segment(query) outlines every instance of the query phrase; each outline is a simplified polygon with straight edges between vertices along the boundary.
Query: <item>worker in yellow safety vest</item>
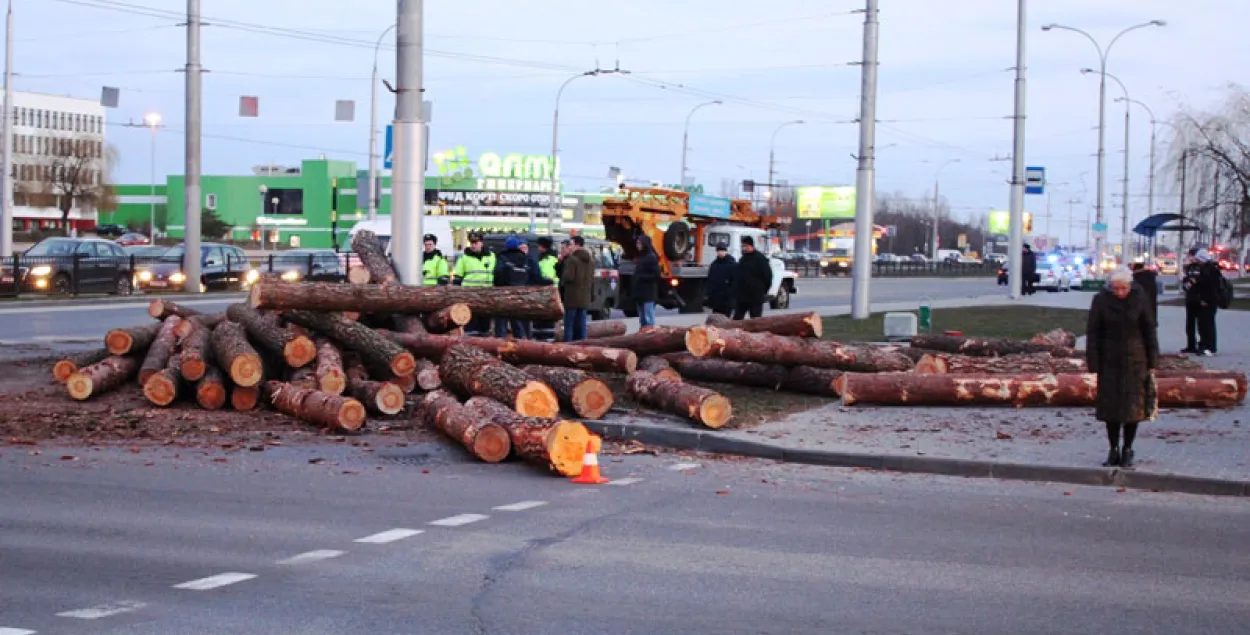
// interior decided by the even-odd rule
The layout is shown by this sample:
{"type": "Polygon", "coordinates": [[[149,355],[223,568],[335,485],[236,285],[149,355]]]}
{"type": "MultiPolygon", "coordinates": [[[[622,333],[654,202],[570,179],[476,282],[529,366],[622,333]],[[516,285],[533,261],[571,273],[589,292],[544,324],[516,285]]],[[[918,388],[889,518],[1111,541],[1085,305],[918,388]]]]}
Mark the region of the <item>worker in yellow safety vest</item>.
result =
{"type": "Polygon", "coordinates": [[[423,286],[435,286],[441,284],[448,284],[450,280],[450,271],[447,259],[437,248],[437,237],[433,234],[425,234],[424,239],[423,272],[423,286]]]}
{"type": "MultiPolygon", "coordinates": [[[[482,234],[474,232],[469,235],[469,245],[456,261],[453,273],[453,283],[465,287],[492,287],[494,283],[494,271],[496,264],[496,256],[484,248],[482,234]]],[[[475,315],[466,327],[466,335],[486,335],[492,331],[490,317],[479,318],[475,315]]]]}
{"type": "Polygon", "coordinates": [[[559,259],[554,252],[552,239],[548,237],[539,237],[537,241],[539,254],[537,259],[537,263],[540,275],[545,281],[553,285],[558,284],[559,276],[557,270],[557,266],[559,259]]]}

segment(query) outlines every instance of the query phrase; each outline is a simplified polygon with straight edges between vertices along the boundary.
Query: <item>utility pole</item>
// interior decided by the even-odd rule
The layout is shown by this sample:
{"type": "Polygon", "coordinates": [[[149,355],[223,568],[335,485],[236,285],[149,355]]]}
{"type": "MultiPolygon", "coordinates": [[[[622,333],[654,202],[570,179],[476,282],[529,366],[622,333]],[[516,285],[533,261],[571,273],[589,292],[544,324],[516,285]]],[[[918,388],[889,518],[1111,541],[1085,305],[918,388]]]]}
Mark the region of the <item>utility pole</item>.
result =
{"type": "Polygon", "coordinates": [[[2,129],[3,139],[0,144],[3,149],[3,159],[0,163],[2,183],[0,187],[0,258],[7,259],[13,255],[12,227],[14,219],[13,178],[12,172],[13,132],[13,113],[15,109],[13,103],[12,77],[13,73],[13,41],[14,27],[13,0],[9,0],[6,17],[6,45],[3,90],[3,115],[4,119],[2,129]]]}
{"type": "Polygon", "coordinates": [[[422,285],[422,249],[418,248],[422,239],[422,219],[424,208],[425,126],[423,110],[423,0],[397,0],[397,79],[395,119],[393,129],[392,208],[391,212],[392,234],[392,253],[400,280],[407,285],[422,285]]]}
{"type": "Polygon", "coordinates": [[[1009,248],[1009,269],[1008,278],[1010,299],[1019,299],[1021,295],[1023,268],[1023,236],[1024,190],[1026,91],[1026,50],[1027,0],[1018,0],[1016,74],[1014,104],[1014,136],[1010,199],[1009,248]]]}
{"type": "Polygon", "coordinates": [[[1179,211],[1180,219],[1178,233],[1178,258],[1182,257],[1186,250],[1185,243],[1186,197],[1187,175],[1187,159],[1190,151],[1187,148],[1182,154],[1180,161],[1181,175],[1181,185],[1179,211]]]}
{"type": "MultiPolygon", "coordinates": [[[[377,106],[379,78],[378,73],[378,55],[384,39],[397,25],[392,24],[380,34],[375,44],[374,57],[371,78],[371,105],[369,135],[368,182],[367,202],[368,220],[375,220],[378,206],[377,167],[378,152],[377,147],[377,106]]],[[[359,185],[357,191],[359,196],[359,185]]]]}
{"type": "Polygon", "coordinates": [[[202,202],[201,181],[202,94],[200,30],[201,26],[200,0],[187,0],[187,59],[185,71],[185,117],[186,121],[185,140],[184,227],[184,244],[183,271],[186,278],[186,290],[195,293],[201,293],[201,206],[202,202]]]}
{"type": "Polygon", "coordinates": [[[681,166],[679,185],[682,189],[686,189],[688,142],[690,122],[694,114],[700,109],[707,106],[724,104],[722,100],[714,100],[696,105],[688,114],[685,120],[682,143],[681,166]]]}
{"type": "Polygon", "coordinates": [[[875,134],[877,89],[879,12],[877,0],[866,0],[864,14],[863,47],[861,90],[860,128],[856,188],[856,202],[854,250],[852,277],[852,304],[851,313],[853,319],[867,319],[870,314],[870,288],[872,260],[872,246],[874,238],[875,134]]]}
{"type": "Polygon", "coordinates": [[[1123,197],[1122,220],[1122,264],[1127,265],[1136,255],[1130,247],[1130,211],[1129,204],[1130,186],[1129,182],[1130,174],[1130,105],[1126,100],[1125,104],[1124,127],[1124,174],[1122,190],[1123,197]]]}

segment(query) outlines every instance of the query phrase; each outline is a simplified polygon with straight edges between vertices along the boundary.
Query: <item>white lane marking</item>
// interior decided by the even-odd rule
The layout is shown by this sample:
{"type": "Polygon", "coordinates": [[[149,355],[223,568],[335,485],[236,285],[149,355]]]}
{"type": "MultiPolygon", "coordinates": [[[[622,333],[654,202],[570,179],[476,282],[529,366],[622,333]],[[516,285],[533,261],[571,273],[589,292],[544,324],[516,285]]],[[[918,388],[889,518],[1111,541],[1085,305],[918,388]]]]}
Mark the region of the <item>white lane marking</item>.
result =
{"type": "Polygon", "coordinates": [[[174,585],[174,588],[190,590],[209,590],[256,578],[257,576],[253,574],[232,572],[222,574],[174,585]]]}
{"type": "Polygon", "coordinates": [[[515,512],[528,510],[548,504],[544,501],[524,501],[507,505],[497,506],[492,509],[502,511],[511,511],[515,512]]]}
{"type": "Polygon", "coordinates": [[[419,530],[400,528],[396,528],[354,540],[354,542],[372,544],[383,544],[405,539],[423,533],[423,530],[419,530]]]}
{"type": "Polygon", "coordinates": [[[103,618],[134,611],[147,607],[146,603],[131,601],[120,602],[58,613],[56,615],[60,617],[64,617],[90,620],[103,618]]]}
{"type": "Polygon", "coordinates": [[[34,635],[37,631],[16,628],[4,627],[0,627],[0,635],[34,635]]]}
{"type": "Polygon", "coordinates": [[[624,478],[613,480],[605,485],[609,485],[624,486],[634,484],[645,480],[642,478],[633,477],[624,478]]]}
{"type": "Polygon", "coordinates": [[[695,463],[680,463],[668,467],[668,469],[675,471],[686,471],[699,468],[701,467],[701,464],[695,463]]]}
{"type": "Polygon", "coordinates": [[[489,515],[475,514],[461,514],[459,515],[450,517],[430,522],[427,524],[431,525],[447,527],[454,527],[461,526],[488,519],[489,515]]]}
{"type": "Polygon", "coordinates": [[[344,555],[345,551],[331,550],[315,550],[296,555],[279,561],[275,564],[284,565],[293,565],[324,560],[344,555]]]}

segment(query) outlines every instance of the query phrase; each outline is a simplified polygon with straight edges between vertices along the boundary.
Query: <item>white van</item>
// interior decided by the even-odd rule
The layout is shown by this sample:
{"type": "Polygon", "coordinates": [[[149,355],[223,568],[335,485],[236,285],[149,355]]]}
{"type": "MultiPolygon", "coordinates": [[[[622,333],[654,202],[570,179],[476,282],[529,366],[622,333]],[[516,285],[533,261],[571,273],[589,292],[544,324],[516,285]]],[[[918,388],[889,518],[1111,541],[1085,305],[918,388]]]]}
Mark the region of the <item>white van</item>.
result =
{"type": "MultiPolygon", "coordinates": [[[[455,247],[453,243],[453,235],[449,218],[435,216],[424,216],[422,220],[422,234],[434,234],[438,240],[438,248],[445,254],[451,254],[455,252],[455,247]]],[[[387,254],[392,253],[390,244],[392,229],[390,216],[380,216],[375,219],[358,221],[350,231],[349,236],[354,237],[357,231],[363,229],[373,231],[379,238],[383,244],[387,254]]],[[[414,237],[417,242],[419,251],[422,240],[421,236],[414,237]]],[[[350,237],[348,243],[350,246],[350,237]]]]}

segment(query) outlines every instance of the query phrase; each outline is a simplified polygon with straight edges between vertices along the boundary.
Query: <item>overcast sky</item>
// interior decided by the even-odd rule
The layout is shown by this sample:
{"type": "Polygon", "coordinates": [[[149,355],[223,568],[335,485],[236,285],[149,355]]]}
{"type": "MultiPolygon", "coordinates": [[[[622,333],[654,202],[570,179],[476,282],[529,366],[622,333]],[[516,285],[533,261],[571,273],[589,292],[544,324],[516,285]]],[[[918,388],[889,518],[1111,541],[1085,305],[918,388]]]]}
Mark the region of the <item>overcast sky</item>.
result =
{"type": "MultiPolygon", "coordinates": [[[[770,136],[784,121],[807,120],[777,134],[777,177],[796,184],[853,184],[857,126],[859,84],[862,24],[862,2],[819,0],[708,0],[601,2],[582,0],[426,2],[426,87],[435,104],[431,149],[465,145],[472,157],[484,151],[549,154],[556,88],[574,72],[619,65],[633,74],[579,79],[566,90],[561,107],[561,161],[566,183],[593,191],[605,183],[608,166],[619,166],[631,178],[678,181],[683,120],[693,106],[718,98],[725,104],[701,109],[691,124],[689,166],[694,177],[716,194],[723,179],[766,179],[770,136]]],[[[206,174],[241,174],[262,163],[294,164],[318,154],[366,162],[372,41],[395,19],[395,3],[388,0],[203,0],[204,30],[204,169],[206,174]],[[356,100],[356,123],[333,123],[334,100],[356,100]],[[260,96],[260,118],[237,118],[239,95],[260,96]],[[231,27],[243,23],[304,32],[305,40],[231,27]]],[[[941,191],[959,215],[1007,208],[1017,2],[1006,0],[881,0],[877,190],[919,197],[931,194],[938,165],[958,158],[941,172],[941,191]]],[[[1046,166],[1054,195],[1051,233],[1067,238],[1068,200],[1074,199],[1079,233],[1095,192],[1098,79],[1078,72],[1099,62],[1093,45],[1077,33],[1039,29],[1054,21],[1087,30],[1104,44],[1122,28],[1153,19],[1167,20],[1168,27],[1138,30],[1122,38],[1111,51],[1108,69],[1163,120],[1181,106],[1214,106],[1250,53],[1243,29],[1250,20],[1250,3],[1233,0],[1033,0],[1029,18],[1027,164],[1046,166]]],[[[183,0],[16,0],[15,78],[17,89],[96,98],[104,84],[122,88],[122,107],[110,113],[111,124],[139,121],[147,111],[159,111],[171,128],[159,135],[158,172],[182,174],[182,156],[184,31],[171,13],[186,10],[183,0]]],[[[149,170],[147,131],[112,125],[107,134],[122,156],[113,177],[120,183],[147,183],[149,170]]],[[[1123,105],[1110,102],[1121,90],[1112,83],[1108,94],[1108,210],[1114,209],[1113,237],[1117,234],[1123,155],[1123,105]]],[[[1135,108],[1130,145],[1133,222],[1145,216],[1150,128],[1144,110],[1135,108]]],[[[1174,206],[1170,182],[1157,182],[1156,211],[1174,206]]],[[[393,76],[395,50],[384,45],[380,65],[384,78],[393,76]]],[[[394,101],[382,90],[380,120],[391,119],[394,101]]],[[[1045,197],[1029,197],[1028,210],[1044,215],[1045,197]]],[[[1170,131],[1159,127],[1161,149],[1170,131]]]]}

